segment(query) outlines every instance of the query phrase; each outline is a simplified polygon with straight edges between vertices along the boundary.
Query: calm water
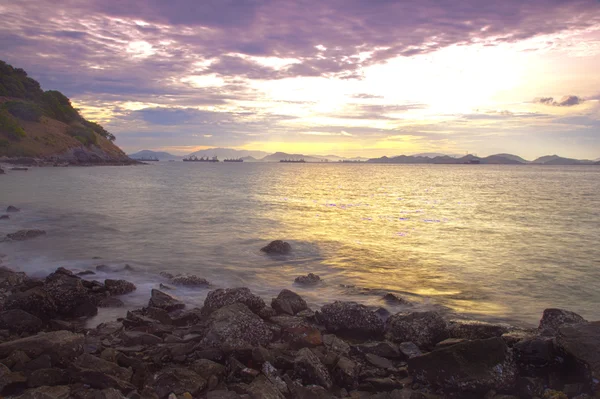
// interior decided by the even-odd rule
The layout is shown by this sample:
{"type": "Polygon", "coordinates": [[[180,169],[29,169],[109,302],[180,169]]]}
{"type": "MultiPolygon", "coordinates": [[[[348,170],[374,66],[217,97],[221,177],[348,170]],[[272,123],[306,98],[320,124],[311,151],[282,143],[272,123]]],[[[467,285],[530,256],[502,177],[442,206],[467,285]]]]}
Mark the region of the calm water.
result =
{"type": "MultiPolygon", "coordinates": [[[[22,243],[0,243],[5,265],[43,276],[58,266],[85,269],[101,263],[120,268],[129,263],[136,271],[110,273],[138,283],[138,292],[125,298],[127,306],[140,306],[148,301],[150,289],[160,284],[159,271],[194,273],[208,279],[217,287],[247,286],[268,300],[283,288],[291,288],[302,294],[314,307],[338,298],[382,306],[381,294],[390,291],[402,294],[421,308],[434,308],[487,320],[502,320],[525,325],[536,324],[545,307],[565,307],[592,319],[600,319],[600,167],[425,165],[284,164],[196,164],[163,162],[144,167],[42,168],[0,176],[0,206],[16,205],[24,210],[0,222],[0,235],[24,228],[43,228],[48,236],[22,243]],[[272,239],[286,239],[295,250],[287,257],[268,257],[258,250],[272,239]],[[294,287],[294,277],[310,272],[318,273],[326,282],[315,288],[294,287]]],[[[192,304],[201,304],[208,290],[177,290],[178,296],[192,304]]],[[[105,311],[101,317],[113,316],[122,310],[105,311]]],[[[95,278],[104,279],[110,274],[98,274],[95,278]]]]}

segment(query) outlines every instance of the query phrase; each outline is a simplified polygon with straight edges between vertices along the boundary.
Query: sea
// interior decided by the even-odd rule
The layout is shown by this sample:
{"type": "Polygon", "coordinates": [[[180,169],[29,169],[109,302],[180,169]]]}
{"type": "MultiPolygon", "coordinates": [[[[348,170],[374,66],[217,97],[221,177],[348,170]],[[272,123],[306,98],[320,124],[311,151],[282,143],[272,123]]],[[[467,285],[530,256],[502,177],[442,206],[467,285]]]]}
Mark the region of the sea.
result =
{"type": "Polygon", "coordinates": [[[193,274],[210,280],[211,288],[186,289],[178,286],[172,293],[191,306],[201,306],[208,292],[215,288],[248,287],[268,302],[286,287],[302,295],[313,309],[337,300],[354,301],[376,308],[383,307],[393,313],[401,311],[436,310],[451,318],[467,318],[529,327],[536,326],[545,308],[556,307],[572,310],[591,320],[600,318],[600,166],[499,165],[443,165],[243,163],[207,163],[157,162],[144,166],[104,167],[33,168],[0,175],[0,207],[17,206],[21,211],[0,222],[0,236],[22,229],[44,229],[48,234],[25,242],[0,242],[1,265],[42,277],[61,266],[76,271],[95,270],[88,279],[122,278],[137,284],[136,292],[122,297],[126,308],[102,309],[92,324],[123,316],[126,310],[146,305],[152,289],[167,281],[159,272],[193,274]],[[259,249],[277,238],[291,243],[292,253],[271,257],[259,249]],[[310,288],[294,284],[295,277],[309,273],[319,274],[323,282],[310,288]],[[390,304],[381,298],[390,291],[406,299],[411,305],[390,304]],[[109,270],[96,271],[97,265],[107,265],[109,270]]]}

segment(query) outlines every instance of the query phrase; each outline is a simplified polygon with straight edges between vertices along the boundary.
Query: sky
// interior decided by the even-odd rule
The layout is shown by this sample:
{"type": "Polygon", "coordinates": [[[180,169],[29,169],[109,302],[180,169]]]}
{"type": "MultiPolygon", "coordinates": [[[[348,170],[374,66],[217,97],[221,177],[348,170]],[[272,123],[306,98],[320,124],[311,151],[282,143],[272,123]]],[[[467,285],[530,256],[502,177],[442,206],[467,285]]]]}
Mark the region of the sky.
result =
{"type": "Polygon", "coordinates": [[[591,159],[600,158],[600,0],[202,0],[60,0],[0,0],[0,59],[24,69],[46,89],[58,89],[67,95],[86,118],[99,122],[117,137],[117,144],[129,153],[146,148],[184,155],[203,148],[218,147],[311,154],[372,157],[431,152],[486,155],[511,152],[530,159],[549,154],[591,159]]]}

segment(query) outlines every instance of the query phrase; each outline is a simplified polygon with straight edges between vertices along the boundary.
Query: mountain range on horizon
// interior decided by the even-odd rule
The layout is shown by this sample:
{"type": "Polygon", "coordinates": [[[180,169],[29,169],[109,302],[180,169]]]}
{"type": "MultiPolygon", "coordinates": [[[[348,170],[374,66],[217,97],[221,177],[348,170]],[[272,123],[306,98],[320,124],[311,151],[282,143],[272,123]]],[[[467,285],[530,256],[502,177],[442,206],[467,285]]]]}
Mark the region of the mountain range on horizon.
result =
{"type": "MultiPolygon", "coordinates": [[[[283,160],[303,160],[308,163],[329,162],[354,161],[373,163],[428,164],[460,164],[469,163],[492,164],[509,164],[566,165],[585,165],[600,164],[600,158],[593,160],[583,160],[563,157],[556,155],[548,155],[537,158],[532,162],[516,155],[504,153],[496,154],[484,157],[480,157],[470,154],[463,156],[429,152],[410,155],[400,155],[392,157],[385,156],[377,158],[354,157],[349,158],[332,155],[310,155],[280,152],[270,153],[262,151],[240,150],[228,148],[212,148],[193,152],[187,156],[208,157],[216,156],[221,159],[234,158],[240,158],[247,162],[279,162],[283,160]]],[[[161,160],[181,160],[186,157],[171,154],[163,151],[142,150],[129,155],[132,159],[147,158],[157,158],[161,160]]]]}

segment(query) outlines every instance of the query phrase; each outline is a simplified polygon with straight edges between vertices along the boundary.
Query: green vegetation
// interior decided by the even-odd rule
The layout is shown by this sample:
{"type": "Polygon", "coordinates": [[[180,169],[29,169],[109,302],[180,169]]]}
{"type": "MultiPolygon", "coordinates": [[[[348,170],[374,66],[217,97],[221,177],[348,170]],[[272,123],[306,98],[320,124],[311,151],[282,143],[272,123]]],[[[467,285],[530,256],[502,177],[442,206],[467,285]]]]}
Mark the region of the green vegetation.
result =
{"type": "Polygon", "coordinates": [[[10,138],[14,140],[19,140],[26,137],[26,133],[20,125],[17,119],[13,116],[5,109],[0,109],[0,132],[6,134],[10,138]]]}
{"type": "Polygon", "coordinates": [[[97,123],[89,121],[82,117],[72,105],[70,99],[60,92],[53,90],[43,91],[37,81],[28,77],[26,72],[22,69],[14,67],[0,60],[0,97],[9,97],[12,101],[5,102],[0,108],[3,113],[0,117],[0,130],[7,132],[11,137],[24,137],[25,133],[13,116],[22,120],[40,122],[43,115],[70,125],[69,134],[86,145],[97,144],[97,134],[111,141],[115,141],[115,136],[110,133],[97,123]]]}

